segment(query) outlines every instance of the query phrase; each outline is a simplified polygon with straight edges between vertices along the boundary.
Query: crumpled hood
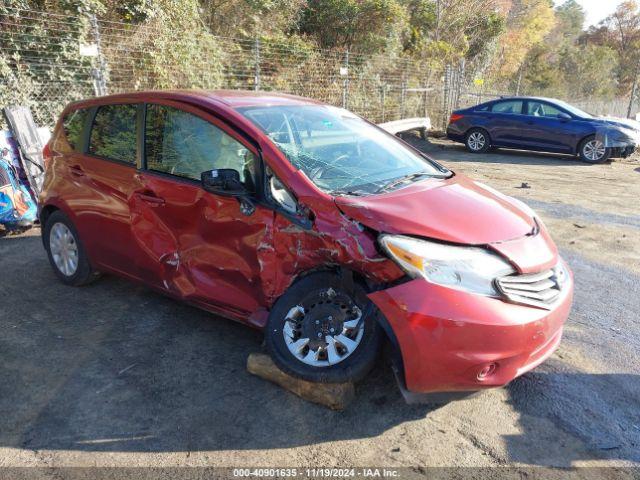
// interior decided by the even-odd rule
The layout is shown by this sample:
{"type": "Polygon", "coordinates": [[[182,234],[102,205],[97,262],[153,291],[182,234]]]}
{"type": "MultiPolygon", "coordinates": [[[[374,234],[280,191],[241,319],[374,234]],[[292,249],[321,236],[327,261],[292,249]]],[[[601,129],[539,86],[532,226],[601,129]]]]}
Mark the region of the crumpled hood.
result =
{"type": "Polygon", "coordinates": [[[448,179],[430,179],[418,182],[392,192],[365,197],[336,197],[335,201],[338,207],[344,214],[365,225],[382,233],[390,233],[412,235],[456,243],[474,245],[484,245],[496,242],[503,242],[532,234],[537,228],[532,211],[522,203],[460,174],[448,179]]]}
{"type": "Polygon", "coordinates": [[[605,126],[614,127],[618,127],[626,129],[630,129],[640,133],[640,122],[635,121],[635,120],[616,117],[597,117],[594,121],[594,123],[605,126]]]}

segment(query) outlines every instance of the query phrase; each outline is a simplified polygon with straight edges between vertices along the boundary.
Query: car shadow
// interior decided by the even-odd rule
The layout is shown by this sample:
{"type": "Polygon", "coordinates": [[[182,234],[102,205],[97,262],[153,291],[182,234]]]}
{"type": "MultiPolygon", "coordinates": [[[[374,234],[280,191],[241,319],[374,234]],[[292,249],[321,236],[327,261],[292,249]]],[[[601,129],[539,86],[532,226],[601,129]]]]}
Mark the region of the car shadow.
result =
{"type": "Polygon", "coordinates": [[[262,348],[262,333],[176,301],[124,280],[107,275],[88,287],[72,288],[60,284],[49,267],[38,237],[28,238],[8,237],[0,241],[0,254],[7,254],[8,270],[16,274],[0,277],[0,288],[11,300],[0,312],[0,327],[9,333],[0,337],[0,444],[33,450],[128,451],[194,451],[285,448],[318,443],[329,440],[373,437],[399,424],[424,417],[435,407],[406,405],[389,368],[381,366],[357,388],[357,404],[340,414],[307,402],[245,371],[247,355],[262,348]],[[384,415],[375,415],[381,409],[388,410],[384,415]]]}
{"type": "MultiPolygon", "coordinates": [[[[0,445],[32,450],[59,450],[107,452],[178,452],[289,448],[339,440],[371,438],[404,423],[425,418],[438,407],[425,405],[406,405],[388,368],[380,365],[357,389],[357,400],[344,412],[334,412],[307,402],[245,371],[247,353],[261,350],[262,334],[245,326],[214,316],[110,275],[85,288],[70,288],[59,283],[49,268],[38,237],[1,239],[0,252],[8,275],[0,276],[0,289],[7,299],[0,314],[0,362],[0,445]]],[[[491,442],[505,441],[508,461],[540,465],[570,465],[573,460],[615,459],[639,462],[640,424],[637,402],[640,392],[640,375],[599,375],[567,371],[561,361],[550,361],[507,387],[508,402],[517,415],[518,433],[491,442]]]]}
{"type": "Polygon", "coordinates": [[[499,149],[480,154],[473,154],[467,151],[464,145],[442,140],[435,141],[423,140],[416,136],[411,135],[404,138],[411,145],[438,161],[455,162],[472,162],[502,164],[525,165],[556,166],[579,166],[592,167],[592,165],[582,162],[574,156],[559,154],[518,150],[499,149]]]}

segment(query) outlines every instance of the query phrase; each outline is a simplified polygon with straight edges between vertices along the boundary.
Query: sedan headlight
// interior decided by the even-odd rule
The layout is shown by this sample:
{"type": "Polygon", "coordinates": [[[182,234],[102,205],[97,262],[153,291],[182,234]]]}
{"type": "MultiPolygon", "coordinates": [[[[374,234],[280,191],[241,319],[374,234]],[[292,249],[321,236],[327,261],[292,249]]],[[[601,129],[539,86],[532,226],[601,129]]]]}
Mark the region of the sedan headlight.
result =
{"type": "Polygon", "coordinates": [[[389,256],[410,276],[414,278],[423,278],[432,283],[488,296],[499,296],[498,292],[494,286],[494,280],[498,277],[515,273],[514,269],[507,261],[483,248],[454,246],[397,235],[380,235],[379,242],[389,256]]]}

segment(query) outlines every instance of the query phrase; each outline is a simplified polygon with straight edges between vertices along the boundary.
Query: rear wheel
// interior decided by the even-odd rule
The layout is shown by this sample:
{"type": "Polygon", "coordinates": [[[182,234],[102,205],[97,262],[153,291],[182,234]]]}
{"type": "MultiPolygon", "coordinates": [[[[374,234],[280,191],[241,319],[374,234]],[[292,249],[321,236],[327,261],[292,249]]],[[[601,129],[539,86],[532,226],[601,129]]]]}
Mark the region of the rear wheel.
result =
{"type": "Polygon", "coordinates": [[[380,347],[381,333],[373,314],[366,315],[372,308],[367,308],[368,300],[363,289],[357,283],[351,291],[347,291],[337,275],[323,272],[309,275],[292,285],[276,303],[270,314],[265,333],[267,347],[275,363],[285,372],[295,377],[314,382],[333,383],[361,380],[369,371],[375,362],[380,347]]]}
{"type": "Polygon", "coordinates": [[[597,163],[602,163],[609,159],[612,152],[612,148],[605,147],[604,143],[602,142],[594,136],[590,136],[583,141],[580,146],[579,153],[580,159],[585,162],[594,164],[597,163]]]}
{"type": "Polygon", "coordinates": [[[469,131],[466,136],[465,143],[468,150],[472,153],[484,153],[488,151],[491,147],[489,135],[485,130],[476,128],[469,131]]]}
{"type": "Polygon", "coordinates": [[[43,239],[50,263],[59,279],[67,285],[79,286],[87,284],[96,279],[99,275],[91,267],[74,225],[61,211],[55,211],[48,218],[43,230],[43,239]]]}

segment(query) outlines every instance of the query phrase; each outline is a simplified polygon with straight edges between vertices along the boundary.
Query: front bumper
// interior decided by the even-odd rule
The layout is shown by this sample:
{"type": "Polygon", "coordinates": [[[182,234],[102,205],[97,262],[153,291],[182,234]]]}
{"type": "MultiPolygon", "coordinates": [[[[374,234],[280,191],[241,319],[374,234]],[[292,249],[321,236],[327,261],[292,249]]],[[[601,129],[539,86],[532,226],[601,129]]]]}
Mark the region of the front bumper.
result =
{"type": "Polygon", "coordinates": [[[396,338],[401,353],[406,389],[417,393],[471,391],[505,385],[516,377],[534,368],[548,358],[559,345],[564,323],[569,314],[573,295],[573,280],[569,278],[552,310],[507,303],[499,299],[482,296],[433,284],[420,278],[394,287],[372,293],[369,297],[386,318],[396,338]]]}

